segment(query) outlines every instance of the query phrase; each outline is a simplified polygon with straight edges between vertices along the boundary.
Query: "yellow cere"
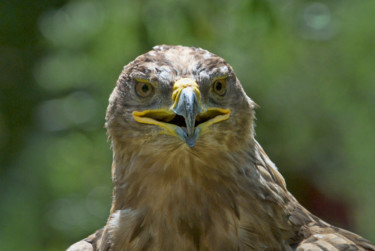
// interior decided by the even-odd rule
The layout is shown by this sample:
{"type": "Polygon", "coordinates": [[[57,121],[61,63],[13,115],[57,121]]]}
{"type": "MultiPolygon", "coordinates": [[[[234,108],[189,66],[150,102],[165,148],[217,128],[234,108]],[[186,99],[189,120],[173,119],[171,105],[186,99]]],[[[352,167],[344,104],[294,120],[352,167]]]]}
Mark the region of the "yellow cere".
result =
{"type": "Polygon", "coordinates": [[[182,78],[175,82],[175,83],[173,87],[172,99],[174,102],[174,103],[172,107],[173,109],[177,106],[180,95],[183,89],[189,87],[193,88],[197,96],[197,98],[200,105],[200,93],[198,84],[192,79],[188,78],[182,78]]]}

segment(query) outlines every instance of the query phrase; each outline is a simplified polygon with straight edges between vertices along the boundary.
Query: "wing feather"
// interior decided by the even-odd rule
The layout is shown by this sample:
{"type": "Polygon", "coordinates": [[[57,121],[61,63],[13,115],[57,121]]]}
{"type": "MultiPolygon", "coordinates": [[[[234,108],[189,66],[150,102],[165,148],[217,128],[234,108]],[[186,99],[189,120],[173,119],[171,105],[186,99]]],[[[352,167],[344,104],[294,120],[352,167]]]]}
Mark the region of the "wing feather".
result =
{"type": "Polygon", "coordinates": [[[100,246],[100,241],[103,233],[103,229],[105,228],[102,228],[98,230],[97,231],[86,238],[82,240],[75,243],[68,248],[67,251],[97,251],[99,246],[100,246]]]}

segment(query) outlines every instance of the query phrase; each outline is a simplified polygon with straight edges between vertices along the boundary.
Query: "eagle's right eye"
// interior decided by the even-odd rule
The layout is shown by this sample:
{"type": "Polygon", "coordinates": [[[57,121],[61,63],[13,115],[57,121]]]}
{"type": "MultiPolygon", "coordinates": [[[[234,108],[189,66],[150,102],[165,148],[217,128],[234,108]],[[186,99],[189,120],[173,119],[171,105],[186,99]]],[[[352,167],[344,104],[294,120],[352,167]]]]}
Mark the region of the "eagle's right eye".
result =
{"type": "Polygon", "coordinates": [[[142,82],[138,82],[135,87],[135,88],[137,95],[138,95],[143,98],[147,97],[151,95],[153,91],[153,88],[151,84],[149,83],[142,82]]]}
{"type": "Polygon", "coordinates": [[[224,95],[226,92],[226,79],[217,79],[213,84],[213,91],[217,94],[221,96],[225,96],[224,95]]]}

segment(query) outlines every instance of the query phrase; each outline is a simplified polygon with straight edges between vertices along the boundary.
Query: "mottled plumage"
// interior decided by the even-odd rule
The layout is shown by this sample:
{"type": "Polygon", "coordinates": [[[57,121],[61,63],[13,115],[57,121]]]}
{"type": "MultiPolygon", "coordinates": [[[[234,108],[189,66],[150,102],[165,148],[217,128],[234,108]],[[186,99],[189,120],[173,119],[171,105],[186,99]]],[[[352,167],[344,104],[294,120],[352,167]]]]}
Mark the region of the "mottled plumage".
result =
{"type": "Polygon", "coordinates": [[[254,138],[254,102],[247,97],[231,66],[221,58],[203,49],[188,47],[162,45],[137,58],[125,67],[110,98],[106,118],[106,126],[113,152],[112,174],[114,187],[112,207],[108,221],[104,228],[85,239],[71,246],[68,250],[375,250],[375,245],[357,235],[327,224],[303,208],[288,191],[282,176],[254,138]]]}

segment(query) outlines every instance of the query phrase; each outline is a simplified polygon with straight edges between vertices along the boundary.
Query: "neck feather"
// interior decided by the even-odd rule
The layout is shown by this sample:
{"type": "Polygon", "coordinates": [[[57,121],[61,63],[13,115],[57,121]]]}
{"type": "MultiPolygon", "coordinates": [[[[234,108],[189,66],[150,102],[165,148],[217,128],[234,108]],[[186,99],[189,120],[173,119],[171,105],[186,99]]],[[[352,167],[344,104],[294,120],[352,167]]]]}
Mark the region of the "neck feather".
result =
{"type": "MultiPolygon", "coordinates": [[[[260,156],[259,147],[255,141],[249,141],[246,147],[241,147],[242,151],[234,151],[211,149],[207,146],[198,146],[191,149],[184,145],[156,148],[146,144],[141,147],[127,151],[125,146],[114,145],[113,181],[114,185],[112,209],[112,216],[121,211],[124,215],[119,217],[119,222],[123,216],[124,228],[120,236],[132,236],[123,239],[123,243],[138,243],[131,242],[132,238],[146,239],[150,237],[158,248],[168,250],[178,245],[180,239],[185,245],[193,245],[192,249],[204,246],[213,248],[213,250],[224,249],[232,250],[237,249],[239,245],[245,245],[265,236],[267,232],[282,228],[289,229],[285,212],[278,207],[284,201],[288,200],[288,194],[280,181],[273,175],[273,171],[257,165],[267,166],[260,156]],[[124,234],[128,229],[132,229],[132,233],[124,234]],[[129,218],[137,220],[129,222],[129,218]],[[239,240],[245,236],[246,240],[239,240]],[[133,215],[129,216],[130,210],[133,215]],[[157,232],[153,233],[156,228],[157,232]]],[[[268,236],[266,241],[277,246],[281,236],[268,236]]]]}
{"type": "Polygon", "coordinates": [[[237,177],[240,168],[254,162],[250,143],[246,151],[233,152],[212,150],[205,146],[198,146],[192,149],[182,144],[178,146],[160,149],[152,147],[141,147],[130,152],[124,153],[115,151],[113,167],[114,195],[114,202],[112,211],[126,208],[151,207],[153,208],[158,207],[165,210],[165,207],[188,207],[191,203],[195,207],[200,204],[206,204],[212,200],[221,203],[225,201],[226,204],[233,204],[232,200],[234,200],[232,193],[239,189],[237,177]]]}

